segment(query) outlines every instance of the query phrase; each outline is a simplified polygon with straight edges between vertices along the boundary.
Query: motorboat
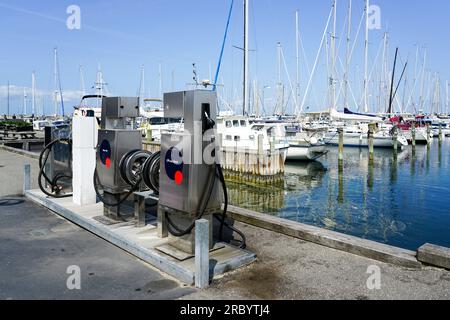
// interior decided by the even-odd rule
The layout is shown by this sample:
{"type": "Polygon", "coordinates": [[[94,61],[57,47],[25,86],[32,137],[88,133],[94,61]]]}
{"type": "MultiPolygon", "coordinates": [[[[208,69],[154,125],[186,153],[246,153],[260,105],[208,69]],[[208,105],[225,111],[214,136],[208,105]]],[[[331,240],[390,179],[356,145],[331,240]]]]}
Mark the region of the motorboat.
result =
{"type": "Polygon", "coordinates": [[[256,152],[271,153],[279,152],[283,155],[284,161],[286,159],[289,147],[289,143],[286,138],[284,125],[275,123],[268,123],[260,122],[256,123],[253,119],[243,116],[227,116],[225,117],[218,117],[217,122],[217,127],[218,133],[222,138],[222,149],[229,151],[258,153],[256,152]]]}

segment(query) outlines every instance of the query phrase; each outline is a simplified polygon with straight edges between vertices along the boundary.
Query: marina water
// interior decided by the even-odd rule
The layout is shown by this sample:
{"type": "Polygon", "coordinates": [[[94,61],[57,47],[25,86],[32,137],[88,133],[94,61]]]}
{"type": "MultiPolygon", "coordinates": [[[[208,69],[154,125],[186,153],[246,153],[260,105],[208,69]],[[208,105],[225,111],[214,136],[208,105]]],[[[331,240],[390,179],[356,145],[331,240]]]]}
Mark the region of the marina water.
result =
{"type": "Polygon", "coordinates": [[[230,200],[233,205],[303,223],[408,249],[415,250],[426,242],[450,247],[450,139],[444,140],[441,145],[436,138],[430,146],[416,146],[415,153],[410,145],[395,155],[393,150],[376,149],[373,165],[369,163],[368,149],[346,148],[342,167],[338,162],[337,148],[330,148],[327,156],[321,159],[321,163],[287,163],[284,185],[267,188],[229,183],[230,200]]]}

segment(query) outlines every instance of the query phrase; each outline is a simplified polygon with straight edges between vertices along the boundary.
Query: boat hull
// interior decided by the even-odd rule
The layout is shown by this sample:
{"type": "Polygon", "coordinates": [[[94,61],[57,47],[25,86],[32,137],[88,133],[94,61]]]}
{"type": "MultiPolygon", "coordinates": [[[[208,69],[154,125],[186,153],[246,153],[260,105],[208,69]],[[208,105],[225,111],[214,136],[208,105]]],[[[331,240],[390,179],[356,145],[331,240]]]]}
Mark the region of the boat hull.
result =
{"type": "MultiPolygon", "coordinates": [[[[431,138],[432,137],[428,137],[428,135],[426,131],[424,130],[418,130],[417,129],[415,138],[416,144],[428,144],[431,138]]],[[[403,131],[403,136],[407,139],[410,144],[412,143],[412,136],[411,131],[403,131]]]]}
{"type": "MultiPolygon", "coordinates": [[[[368,147],[368,139],[366,134],[360,134],[354,133],[356,134],[344,134],[344,146],[349,147],[359,147],[363,148],[368,147]]],[[[375,136],[373,140],[375,148],[393,148],[394,142],[392,138],[388,136],[381,136],[377,137],[375,136]]],[[[336,146],[339,145],[339,138],[337,134],[333,134],[332,136],[327,137],[327,144],[336,146]]],[[[398,141],[398,146],[399,148],[409,145],[404,137],[399,136],[398,141]]]]}
{"type": "Polygon", "coordinates": [[[318,159],[327,154],[327,150],[325,145],[311,146],[290,145],[289,149],[287,153],[287,161],[314,161],[318,159]]]}

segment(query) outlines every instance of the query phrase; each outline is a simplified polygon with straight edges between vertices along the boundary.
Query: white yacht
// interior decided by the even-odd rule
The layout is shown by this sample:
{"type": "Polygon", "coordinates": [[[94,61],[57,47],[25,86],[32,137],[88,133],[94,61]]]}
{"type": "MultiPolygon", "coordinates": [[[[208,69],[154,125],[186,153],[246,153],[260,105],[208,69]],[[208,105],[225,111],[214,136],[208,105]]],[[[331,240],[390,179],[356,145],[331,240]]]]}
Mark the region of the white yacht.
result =
{"type": "MultiPolygon", "coordinates": [[[[334,145],[339,145],[339,139],[338,128],[343,128],[344,132],[344,146],[351,147],[369,147],[368,139],[369,123],[376,124],[376,130],[374,133],[374,147],[379,148],[393,148],[394,144],[394,138],[391,130],[394,126],[390,125],[385,125],[382,118],[373,116],[353,113],[341,113],[331,108],[330,113],[330,117],[333,124],[326,135],[325,140],[327,144],[334,145]]],[[[409,145],[407,139],[404,135],[402,130],[400,130],[397,139],[397,144],[400,149],[409,145]]]]}
{"type": "MultiPolygon", "coordinates": [[[[343,126],[344,134],[344,146],[351,147],[368,147],[368,133],[369,129],[368,124],[357,124],[353,125],[338,125],[332,128],[330,128],[325,138],[326,143],[332,145],[339,145],[339,139],[338,128],[343,126]]],[[[375,148],[393,148],[394,144],[394,139],[389,128],[379,128],[374,134],[373,138],[375,148]]],[[[398,148],[402,148],[408,146],[408,140],[401,131],[397,138],[398,148]]]]}
{"type": "Polygon", "coordinates": [[[317,160],[328,153],[323,137],[324,130],[318,129],[304,129],[302,125],[292,123],[285,125],[286,137],[289,143],[289,148],[287,156],[287,160],[292,161],[313,161],[317,160]]]}
{"type": "Polygon", "coordinates": [[[226,117],[218,117],[217,124],[218,133],[222,135],[222,148],[226,150],[233,150],[236,152],[252,152],[256,153],[262,150],[264,152],[280,152],[286,160],[289,144],[285,135],[285,128],[283,124],[256,123],[250,118],[243,116],[228,116],[226,117]]]}
{"type": "Polygon", "coordinates": [[[139,127],[141,131],[143,138],[148,138],[153,141],[161,141],[161,132],[173,132],[181,130],[183,128],[183,124],[182,119],[169,118],[164,116],[163,105],[163,101],[160,99],[144,99],[144,106],[140,110],[141,118],[139,127]],[[151,137],[147,136],[151,133],[151,137]]]}

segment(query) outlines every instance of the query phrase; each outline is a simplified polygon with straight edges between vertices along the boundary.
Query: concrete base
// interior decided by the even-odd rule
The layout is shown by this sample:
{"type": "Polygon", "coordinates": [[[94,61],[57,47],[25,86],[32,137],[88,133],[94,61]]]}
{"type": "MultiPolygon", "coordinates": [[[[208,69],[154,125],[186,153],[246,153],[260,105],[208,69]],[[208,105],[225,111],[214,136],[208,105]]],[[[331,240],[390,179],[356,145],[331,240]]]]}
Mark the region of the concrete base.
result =
{"type": "Polygon", "coordinates": [[[447,248],[430,244],[426,244],[418,249],[418,260],[426,264],[450,270],[450,248],[447,248]]]}
{"type": "MultiPolygon", "coordinates": [[[[164,272],[189,285],[195,284],[195,258],[191,258],[181,262],[176,259],[157,250],[156,248],[168,244],[169,240],[168,238],[163,239],[159,238],[157,232],[156,221],[143,228],[136,228],[128,222],[121,223],[110,225],[103,224],[94,218],[103,215],[103,204],[98,204],[81,207],[73,203],[72,198],[56,199],[46,197],[40,190],[32,190],[26,192],[25,196],[32,201],[49,209],[66,219],[76,224],[115,245],[164,272]]],[[[210,273],[212,277],[217,276],[249,264],[256,260],[256,254],[225,244],[223,248],[210,253],[210,273]]]]}

